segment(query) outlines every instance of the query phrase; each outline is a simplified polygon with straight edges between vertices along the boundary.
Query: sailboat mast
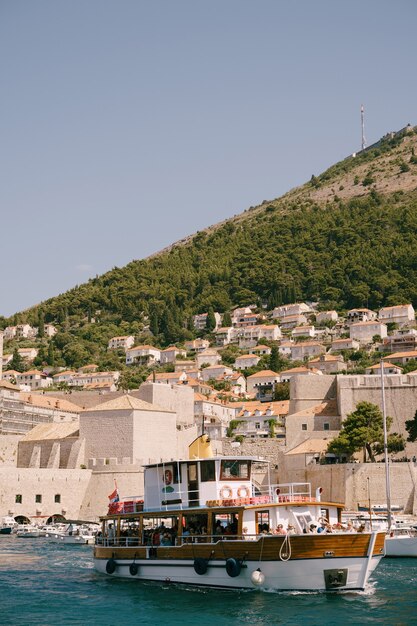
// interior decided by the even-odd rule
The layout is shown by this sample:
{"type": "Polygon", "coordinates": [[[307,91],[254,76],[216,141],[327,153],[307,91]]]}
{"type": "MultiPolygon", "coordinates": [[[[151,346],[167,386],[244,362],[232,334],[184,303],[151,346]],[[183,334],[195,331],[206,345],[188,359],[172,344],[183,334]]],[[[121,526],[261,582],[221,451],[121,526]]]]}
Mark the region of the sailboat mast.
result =
{"type": "Polygon", "coordinates": [[[383,417],[384,448],[385,471],[386,483],[387,513],[388,513],[388,529],[390,529],[392,524],[391,501],[390,476],[390,462],[388,452],[388,440],[387,427],[386,404],[385,397],[384,374],[384,363],[382,358],[380,362],[381,378],[382,409],[383,417]]]}

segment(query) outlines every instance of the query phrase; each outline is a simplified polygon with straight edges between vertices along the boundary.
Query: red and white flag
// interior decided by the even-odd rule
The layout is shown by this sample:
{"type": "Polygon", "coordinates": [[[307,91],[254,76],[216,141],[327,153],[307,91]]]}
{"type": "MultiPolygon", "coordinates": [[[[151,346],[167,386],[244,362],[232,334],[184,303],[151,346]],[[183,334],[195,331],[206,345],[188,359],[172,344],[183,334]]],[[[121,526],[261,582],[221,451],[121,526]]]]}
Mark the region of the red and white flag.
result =
{"type": "Polygon", "coordinates": [[[119,502],[119,495],[117,487],[117,485],[115,485],[115,488],[113,492],[108,496],[110,503],[111,504],[118,502],[119,502]]]}

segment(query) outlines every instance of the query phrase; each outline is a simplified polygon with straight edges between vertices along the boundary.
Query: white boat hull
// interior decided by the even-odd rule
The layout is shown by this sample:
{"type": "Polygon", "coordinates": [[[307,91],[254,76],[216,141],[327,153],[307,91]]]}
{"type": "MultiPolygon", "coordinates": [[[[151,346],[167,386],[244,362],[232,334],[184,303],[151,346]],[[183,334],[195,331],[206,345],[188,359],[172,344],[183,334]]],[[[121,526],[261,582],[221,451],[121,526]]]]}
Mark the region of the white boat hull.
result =
{"type": "Polygon", "coordinates": [[[88,544],[92,545],[95,541],[95,536],[79,535],[68,535],[56,534],[52,534],[47,537],[51,542],[68,544],[75,545],[84,545],[88,544]]]}
{"type": "MultiPolygon", "coordinates": [[[[112,576],[120,578],[177,583],[207,587],[239,589],[291,590],[310,591],[308,590],[322,591],[326,590],[325,571],[332,570],[348,570],[346,585],[336,590],[363,590],[369,577],[380,561],[382,556],[352,558],[310,559],[285,562],[281,561],[249,562],[243,567],[239,576],[231,577],[227,574],[225,564],[221,562],[216,562],[209,566],[205,574],[199,575],[194,571],[193,561],[146,559],[134,561],[138,568],[136,575],[130,574],[130,567],[133,559],[116,559],[117,567],[112,576]],[[251,576],[259,567],[265,577],[264,583],[260,587],[252,582],[251,576]]],[[[107,560],[95,558],[95,569],[101,573],[107,574],[106,568],[107,560]]]]}
{"type": "Polygon", "coordinates": [[[417,557],[417,536],[401,535],[391,537],[387,536],[385,542],[385,555],[388,557],[417,557]]]}

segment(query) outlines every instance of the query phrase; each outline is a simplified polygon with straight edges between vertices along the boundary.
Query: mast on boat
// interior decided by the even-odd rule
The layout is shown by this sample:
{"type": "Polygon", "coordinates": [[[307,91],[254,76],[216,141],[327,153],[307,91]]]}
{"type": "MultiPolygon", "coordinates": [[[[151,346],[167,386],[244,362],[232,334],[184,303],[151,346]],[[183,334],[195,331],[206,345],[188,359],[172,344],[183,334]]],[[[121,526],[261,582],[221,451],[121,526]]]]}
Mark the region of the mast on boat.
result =
{"type": "Polygon", "coordinates": [[[384,363],[382,358],[380,362],[381,380],[382,408],[383,418],[384,447],[385,472],[386,482],[387,513],[388,519],[388,529],[390,529],[392,523],[391,500],[390,477],[390,461],[388,453],[388,442],[387,425],[386,406],[385,397],[384,374],[384,363]]]}

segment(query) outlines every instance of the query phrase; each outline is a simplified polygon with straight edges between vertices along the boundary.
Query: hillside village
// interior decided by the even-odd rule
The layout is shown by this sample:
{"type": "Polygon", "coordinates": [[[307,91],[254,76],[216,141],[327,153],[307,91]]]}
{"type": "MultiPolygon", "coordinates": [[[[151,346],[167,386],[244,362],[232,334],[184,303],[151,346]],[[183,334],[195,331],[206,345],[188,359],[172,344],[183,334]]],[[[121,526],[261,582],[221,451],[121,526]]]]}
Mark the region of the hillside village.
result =
{"type": "MultiPolygon", "coordinates": [[[[2,373],[0,384],[0,471],[9,476],[0,493],[2,513],[29,517],[67,514],[97,517],[106,501],[105,492],[114,476],[125,489],[131,490],[141,474],[141,463],[154,459],[186,456],[187,445],[202,431],[208,433],[216,449],[225,451],[233,443],[271,460],[284,480],[311,480],[320,468],[334,472],[362,459],[337,458],[328,452],[328,444],[340,431],[344,418],[364,399],[381,406],[381,359],[384,365],[388,413],[394,417],[394,430],[406,436],[405,421],[415,417],[417,392],[417,332],[414,308],[410,303],[381,308],[378,312],[365,308],[350,309],[343,316],[334,310],[321,310],[317,303],[298,302],[277,307],[269,311],[252,306],[240,307],[223,316],[216,312],[195,315],[193,321],[198,338],[162,349],[149,344],[137,346],[134,335],[110,337],[106,350],[116,352],[126,368],[139,368],[147,374],[139,389],[123,390],[121,370],[100,371],[94,363],[76,369],[32,367],[39,350],[36,342],[52,341],[58,330],[51,323],[39,339],[39,329],[26,324],[6,327],[3,332],[2,373]],[[79,494],[72,488],[70,498],[56,492],[60,480],[86,482],[79,494]],[[127,438],[121,416],[129,421],[137,436],[127,438]],[[33,503],[33,482],[42,480],[38,489],[33,503]],[[102,496],[95,502],[90,495],[98,489],[102,496]],[[10,367],[20,358],[22,372],[10,367]],[[55,498],[47,510],[39,504],[55,498]],[[17,347],[30,339],[32,347],[17,347]],[[22,475],[26,476],[27,486],[23,488],[22,475]]],[[[405,460],[414,467],[415,444],[409,444],[392,459],[405,460]]],[[[349,481],[340,481],[333,495],[349,501],[349,481]]],[[[404,485],[404,505],[414,512],[411,496],[410,478],[404,485]]]]}
{"type": "Polygon", "coordinates": [[[121,494],[141,494],[144,463],[188,456],[188,446],[201,432],[207,433],[218,453],[239,453],[268,458],[279,482],[311,482],[314,489],[322,486],[329,498],[354,509],[369,498],[367,487],[369,477],[376,503],[385,501],[384,470],[381,453],[372,464],[362,451],[348,454],[331,448],[347,419],[363,401],[382,407],[382,379],[391,430],[404,444],[391,451],[393,499],[405,512],[417,514],[417,444],[408,440],[406,422],[414,419],[417,409],[416,243],[417,129],[409,126],[396,133],[390,133],[372,146],[349,157],[279,199],[264,202],[227,221],[190,236],[153,256],[116,269],[8,319],[0,317],[0,514],[31,521],[63,517],[95,519],[105,512],[108,494],[117,480],[121,494]]]}

